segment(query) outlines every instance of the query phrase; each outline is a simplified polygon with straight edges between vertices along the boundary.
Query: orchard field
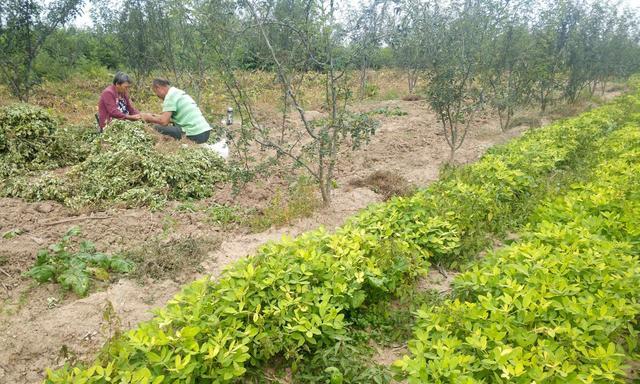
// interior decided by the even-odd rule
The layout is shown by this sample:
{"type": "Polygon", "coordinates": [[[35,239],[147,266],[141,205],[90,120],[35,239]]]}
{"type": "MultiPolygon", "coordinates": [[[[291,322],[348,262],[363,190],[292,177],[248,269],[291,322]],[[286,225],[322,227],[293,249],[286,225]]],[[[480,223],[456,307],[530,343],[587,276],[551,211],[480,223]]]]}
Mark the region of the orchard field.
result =
{"type": "Polygon", "coordinates": [[[113,14],[114,1],[91,5],[92,26],[78,28],[69,23],[84,9],[82,1],[60,0],[49,2],[10,2],[0,10],[0,123],[0,383],[628,383],[640,381],[640,249],[640,79],[640,40],[636,13],[617,4],[594,2],[488,2],[377,1],[354,3],[280,1],[238,2],[125,0],[113,14]],[[209,144],[225,140],[231,151],[226,160],[208,147],[160,135],[146,122],[114,121],[99,135],[94,115],[100,93],[118,70],[126,70],[132,78],[129,96],[140,111],[160,113],[162,103],[151,91],[151,79],[164,77],[193,96],[213,129],[209,144]],[[227,107],[233,107],[233,123],[224,123],[227,107]]]}
{"type": "MultiPolygon", "coordinates": [[[[2,238],[3,272],[2,315],[3,373],[7,382],[38,382],[45,368],[91,361],[106,341],[151,318],[150,310],[164,306],[189,281],[209,275],[215,280],[223,268],[258,252],[263,243],[276,240],[274,260],[283,260],[278,247],[299,247],[287,241],[281,243],[281,236],[296,237],[321,225],[331,232],[359,210],[396,194],[410,195],[437,179],[439,168],[447,162],[448,152],[445,140],[439,133],[433,114],[421,101],[368,100],[353,106],[362,110],[399,110],[407,114],[399,116],[376,114],[382,125],[367,147],[363,159],[354,153],[338,167],[339,175],[332,205],[324,208],[314,187],[287,176],[288,166],[274,167],[268,179],[248,182],[235,194],[231,181],[220,182],[209,197],[184,201],[171,200],[158,207],[127,207],[127,202],[77,208],[62,200],[32,201],[3,197],[2,238]],[[73,284],[66,290],[53,281],[38,285],[32,277],[22,275],[33,267],[38,251],[58,242],[71,227],[78,227],[82,233],[75,238],[94,242],[98,251],[118,256],[135,265],[132,271],[89,266],[87,292],[74,292],[73,284]]],[[[418,252],[409,276],[405,276],[409,264],[396,271],[395,290],[384,289],[372,293],[376,300],[349,291],[349,296],[362,297],[366,311],[360,305],[337,328],[346,334],[334,351],[332,342],[326,341],[320,351],[328,356],[309,354],[306,347],[291,347],[289,360],[275,360],[282,366],[272,372],[261,364],[247,367],[256,380],[310,381],[325,380],[336,372],[324,369],[333,367],[348,378],[345,382],[390,381],[392,373],[391,364],[408,351],[402,345],[411,338],[412,313],[423,303],[439,303],[448,292],[451,279],[462,266],[450,266],[446,255],[455,249],[456,260],[466,260],[487,245],[486,230],[492,233],[490,242],[496,241],[513,226],[522,224],[520,206],[512,222],[492,229],[488,222],[474,223],[464,238],[451,224],[430,217],[429,210],[413,206],[424,202],[419,194],[410,199],[393,200],[388,207],[400,215],[409,214],[406,223],[384,231],[398,235],[412,233],[417,211],[435,226],[411,241],[427,236],[443,236],[441,260],[433,260],[433,248],[427,244],[405,244],[418,252]],[[289,364],[299,358],[314,360],[309,372],[292,372],[289,364]],[[417,271],[426,267],[425,258],[435,265],[424,278],[417,271]],[[376,366],[361,356],[375,356],[376,366]],[[364,331],[373,327],[376,331],[365,338],[364,331]]],[[[524,125],[502,132],[495,117],[488,115],[474,122],[474,128],[458,158],[460,163],[475,161],[494,145],[508,142],[530,128],[524,125]]],[[[531,190],[519,198],[533,196],[535,202],[547,193],[557,193],[576,177],[574,167],[586,173],[587,165],[567,163],[554,158],[563,168],[544,175],[545,191],[531,190]]],[[[448,184],[441,184],[430,193],[459,194],[464,201],[476,201],[457,215],[479,216],[478,207],[487,208],[488,200],[481,200],[474,189],[457,191],[448,184]]],[[[155,146],[160,154],[183,150],[178,146],[160,140],[155,146]]],[[[506,177],[518,179],[525,176],[502,165],[506,177]]],[[[390,213],[370,211],[375,217],[357,216],[376,222],[390,213]]],[[[362,226],[379,236],[382,229],[371,223],[362,226]]],[[[580,105],[566,108],[594,108],[594,101],[583,101],[580,105]]],[[[489,215],[506,214],[501,202],[489,215]]],[[[328,234],[314,234],[313,241],[325,242],[328,234]]],[[[535,203],[526,198],[521,203],[530,211],[535,203]]],[[[617,86],[606,97],[619,96],[621,86],[617,86]]],[[[77,252],[77,243],[72,240],[68,252],[77,252]]],[[[538,143],[529,153],[535,153],[546,144],[538,143]]],[[[470,176],[450,176],[446,171],[443,177],[456,179],[470,176]]],[[[482,174],[489,175],[495,165],[490,165],[482,174]]],[[[550,115],[542,118],[549,121],[561,116],[550,115]]],[[[564,149],[552,156],[567,156],[564,149]]],[[[590,153],[587,149],[580,149],[580,154],[590,153]]],[[[274,357],[267,356],[272,366],[274,357]]]]}

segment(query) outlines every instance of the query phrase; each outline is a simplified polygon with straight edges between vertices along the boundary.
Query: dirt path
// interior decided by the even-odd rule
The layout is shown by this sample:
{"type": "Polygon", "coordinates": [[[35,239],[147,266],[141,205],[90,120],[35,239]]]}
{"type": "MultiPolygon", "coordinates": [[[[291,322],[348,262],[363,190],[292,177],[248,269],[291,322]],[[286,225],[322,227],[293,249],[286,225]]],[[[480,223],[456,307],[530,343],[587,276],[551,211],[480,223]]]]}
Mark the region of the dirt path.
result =
{"type": "MultiPolygon", "coordinates": [[[[389,171],[402,176],[415,185],[422,186],[437,178],[439,169],[448,156],[448,148],[434,117],[423,102],[388,101],[360,104],[357,109],[367,110],[398,107],[408,115],[392,117],[378,116],[383,124],[364,152],[349,153],[340,161],[337,171],[339,188],[335,192],[332,206],[318,211],[310,218],[302,219],[289,226],[256,234],[247,234],[240,231],[225,232],[207,223],[203,213],[151,212],[141,209],[112,209],[74,222],[79,217],[56,203],[28,203],[15,199],[0,199],[0,234],[19,228],[25,233],[11,239],[0,239],[0,371],[0,383],[33,383],[41,381],[44,367],[57,367],[67,361],[90,360],[116,328],[127,329],[151,317],[150,310],[164,305],[179,289],[181,282],[198,277],[198,273],[175,280],[148,280],[143,286],[126,279],[80,299],[72,294],[63,294],[52,284],[36,285],[21,276],[34,262],[36,251],[56,241],[72,224],[80,225],[86,238],[95,242],[100,250],[112,252],[134,246],[156,237],[181,238],[192,236],[224,238],[219,248],[208,253],[203,261],[201,273],[218,275],[226,265],[253,252],[265,242],[277,240],[284,235],[292,237],[321,225],[331,229],[343,223],[345,219],[373,202],[380,201],[381,197],[369,189],[351,187],[351,182],[379,170],[389,171]]],[[[456,155],[457,162],[473,162],[490,146],[504,142],[522,133],[526,127],[517,128],[502,134],[493,119],[481,118],[476,121],[465,144],[456,155]]]]}

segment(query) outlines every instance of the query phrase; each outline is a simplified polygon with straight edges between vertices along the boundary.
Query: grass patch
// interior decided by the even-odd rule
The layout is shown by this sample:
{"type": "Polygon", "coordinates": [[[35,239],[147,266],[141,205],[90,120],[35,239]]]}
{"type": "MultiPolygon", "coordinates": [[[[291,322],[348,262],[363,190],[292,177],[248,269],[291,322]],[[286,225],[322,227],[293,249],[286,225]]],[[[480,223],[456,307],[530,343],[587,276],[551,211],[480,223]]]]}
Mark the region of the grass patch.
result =
{"type": "Polygon", "coordinates": [[[246,218],[246,224],[253,232],[260,232],[272,227],[279,227],[289,224],[294,220],[299,218],[311,216],[315,210],[319,208],[322,204],[316,192],[316,187],[308,178],[300,178],[297,182],[292,184],[289,188],[285,190],[281,189],[277,190],[274,196],[265,207],[257,213],[251,214],[246,218]]]}
{"type": "Polygon", "coordinates": [[[387,200],[395,196],[406,196],[410,195],[416,191],[415,186],[411,185],[405,178],[398,174],[387,170],[378,170],[371,174],[365,178],[353,181],[349,184],[355,187],[366,187],[383,196],[384,200],[387,200]]]}
{"type": "Polygon", "coordinates": [[[542,123],[540,117],[536,116],[514,116],[509,123],[508,129],[514,128],[520,126],[527,126],[533,128],[541,127],[542,123]]]}
{"type": "Polygon", "coordinates": [[[607,92],[624,92],[628,90],[628,87],[626,83],[615,83],[610,85],[606,87],[607,92]]]}
{"type": "Polygon", "coordinates": [[[219,204],[214,204],[206,209],[207,217],[208,222],[226,229],[236,224],[242,224],[246,219],[246,212],[243,212],[242,208],[238,207],[219,204]]]}
{"type": "Polygon", "coordinates": [[[423,99],[419,96],[420,95],[415,94],[409,94],[402,97],[403,102],[404,101],[418,101],[423,99]]]}
{"type": "Polygon", "coordinates": [[[397,100],[399,97],[399,93],[395,90],[389,90],[383,93],[381,100],[397,100]]]}
{"type": "Polygon", "coordinates": [[[409,114],[400,108],[396,106],[392,108],[386,107],[379,108],[371,111],[368,114],[383,115],[387,117],[401,116],[405,116],[409,114]]]}
{"type": "Polygon", "coordinates": [[[217,249],[221,242],[218,238],[213,239],[209,238],[188,238],[166,242],[155,240],[149,241],[135,248],[124,253],[125,257],[135,263],[135,269],[128,275],[138,280],[142,280],[146,278],[159,279],[171,279],[179,281],[185,276],[198,271],[199,266],[207,252],[217,249]]]}

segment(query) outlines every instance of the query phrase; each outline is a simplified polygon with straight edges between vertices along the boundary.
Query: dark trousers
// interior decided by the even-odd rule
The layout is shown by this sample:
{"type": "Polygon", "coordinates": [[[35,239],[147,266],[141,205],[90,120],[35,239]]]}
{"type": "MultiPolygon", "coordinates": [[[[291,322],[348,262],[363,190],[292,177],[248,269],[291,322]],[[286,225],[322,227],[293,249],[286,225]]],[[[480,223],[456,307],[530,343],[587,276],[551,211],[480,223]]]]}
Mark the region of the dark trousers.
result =
{"type": "MultiPolygon", "coordinates": [[[[155,125],[154,128],[160,133],[174,138],[179,141],[182,137],[182,130],[179,126],[169,125],[170,126],[155,125]]],[[[186,135],[187,139],[199,144],[206,143],[210,136],[210,130],[196,135],[186,135]]]]}

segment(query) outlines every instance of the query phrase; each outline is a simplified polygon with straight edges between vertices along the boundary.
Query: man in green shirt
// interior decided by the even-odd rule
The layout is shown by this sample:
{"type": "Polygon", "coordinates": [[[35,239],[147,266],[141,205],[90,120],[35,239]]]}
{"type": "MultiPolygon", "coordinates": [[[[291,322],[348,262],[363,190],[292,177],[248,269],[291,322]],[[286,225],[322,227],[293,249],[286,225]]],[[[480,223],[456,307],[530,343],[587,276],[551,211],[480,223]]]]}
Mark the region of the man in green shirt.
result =
{"type": "Polygon", "coordinates": [[[165,79],[153,79],[152,88],[155,94],[163,101],[161,114],[156,114],[142,113],[141,116],[144,121],[156,124],[155,129],[161,133],[176,138],[174,139],[181,140],[183,131],[187,138],[199,144],[207,142],[210,136],[211,128],[203,116],[201,111],[193,99],[183,91],[170,85],[169,81],[165,79]]]}

